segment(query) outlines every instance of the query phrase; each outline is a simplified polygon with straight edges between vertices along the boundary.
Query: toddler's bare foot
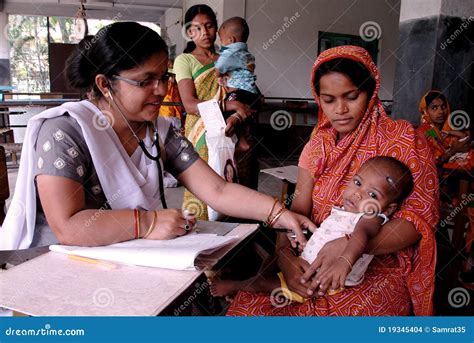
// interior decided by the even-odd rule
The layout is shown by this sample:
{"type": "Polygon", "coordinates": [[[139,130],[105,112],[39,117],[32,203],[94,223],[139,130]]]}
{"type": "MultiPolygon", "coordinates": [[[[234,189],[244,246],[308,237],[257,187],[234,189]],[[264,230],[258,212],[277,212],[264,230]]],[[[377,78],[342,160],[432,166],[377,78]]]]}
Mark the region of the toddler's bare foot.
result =
{"type": "Polygon", "coordinates": [[[243,285],[242,286],[242,281],[222,280],[213,280],[210,286],[210,290],[211,294],[215,297],[223,297],[236,294],[238,291],[242,289],[243,285]]]}

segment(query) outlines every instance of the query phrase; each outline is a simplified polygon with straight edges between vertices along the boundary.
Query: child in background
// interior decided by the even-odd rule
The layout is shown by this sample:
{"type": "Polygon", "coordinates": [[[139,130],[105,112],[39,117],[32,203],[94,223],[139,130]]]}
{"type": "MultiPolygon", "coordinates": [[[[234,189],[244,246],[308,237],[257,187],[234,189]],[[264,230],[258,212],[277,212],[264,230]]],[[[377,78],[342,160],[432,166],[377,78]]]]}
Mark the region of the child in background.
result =
{"type": "MultiPolygon", "coordinates": [[[[184,108],[180,97],[178,88],[173,71],[173,64],[174,60],[170,58],[168,61],[168,72],[170,75],[168,82],[168,86],[167,93],[163,100],[160,110],[159,115],[163,117],[170,122],[172,126],[183,133],[184,133],[184,108]]],[[[177,179],[167,171],[163,170],[163,179],[165,188],[171,188],[178,187],[179,183],[177,179]]]]}
{"type": "MultiPolygon", "coordinates": [[[[220,27],[218,32],[222,46],[219,58],[216,62],[215,66],[221,78],[220,82],[224,87],[227,93],[225,100],[230,101],[236,100],[248,105],[253,109],[260,103],[260,95],[255,84],[256,78],[254,73],[255,65],[255,59],[253,55],[249,53],[246,44],[249,34],[249,28],[246,21],[242,18],[238,17],[234,17],[225,21],[220,27]]],[[[232,121],[234,125],[239,123],[243,125],[236,132],[239,140],[235,147],[241,151],[248,151],[250,148],[250,125],[247,123],[241,123],[242,119],[238,113],[229,112],[222,108],[224,118],[227,122],[232,121]]]]}
{"type": "MultiPolygon", "coordinates": [[[[366,271],[374,255],[364,254],[368,241],[378,233],[382,225],[388,221],[388,217],[394,213],[402,202],[411,192],[413,188],[413,178],[408,166],[391,157],[379,156],[370,159],[363,164],[347,186],[343,194],[342,208],[334,207],[330,216],[324,220],[308,241],[301,255],[308,263],[313,263],[322,247],[328,242],[345,236],[348,240],[347,246],[339,258],[329,268],[318,271],[319,288],[318,295],[334,294],[344,290],[344,286],[354,286],[362,282],[366,271]]],[[[288,289],[282,274],[274,275],[256,276],[252,282],[246,281],[213,281],[210,292],[215,296],[224,296],[232,294],[240,290],[271,293],[280,286],[284,296],[293,301],[303,302],[304,298],[288,289]]]]}

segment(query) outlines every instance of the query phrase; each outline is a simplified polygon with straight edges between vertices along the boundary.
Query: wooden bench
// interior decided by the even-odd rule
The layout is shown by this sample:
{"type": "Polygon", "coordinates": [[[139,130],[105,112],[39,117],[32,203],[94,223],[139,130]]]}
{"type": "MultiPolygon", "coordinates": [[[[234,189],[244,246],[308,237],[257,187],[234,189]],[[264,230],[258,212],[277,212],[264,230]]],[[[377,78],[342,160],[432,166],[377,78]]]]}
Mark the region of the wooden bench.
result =
{"type": "Polygon", "coordinates": [[[17,159],[17,154],[21,152],[22,147],[22,143],[0,143],[0,146],[4,147],[5,153],[10,153],[11,155],[13,164],[18,164],[17,159]]]}

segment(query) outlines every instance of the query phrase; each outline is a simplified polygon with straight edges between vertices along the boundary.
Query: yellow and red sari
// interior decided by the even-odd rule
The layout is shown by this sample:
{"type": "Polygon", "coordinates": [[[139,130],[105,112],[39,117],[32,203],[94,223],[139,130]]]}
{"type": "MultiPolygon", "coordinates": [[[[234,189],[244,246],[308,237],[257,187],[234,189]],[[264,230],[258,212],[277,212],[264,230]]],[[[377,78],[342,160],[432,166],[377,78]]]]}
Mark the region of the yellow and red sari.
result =
{"type": "Polygon", "coordinates": [[[382,155],[395,157],[406,164],[413,174],[415,187],[409,198],[405,200],[393,217],[411,221],[423,238],[415,245],[393,254],[376,256],[367,271],[364,282],[357,286],[348,288],[339,294],[310,299],[301,304],[295,303],[282,307],[273,306],[269,295],[261,295],[248,292],[239,292],[230,307],[227,314],[232,316],[251,315],[314,316],[375,316],[398,315],[433,315],[434,274],[436,261],[436,249],[434,231],[439,218],[438,209],[438,181],[433,158],[425,139],[418,136],[411,124],[405,121],[395,121],[387,116],[378,98],[378,92],[380,85],[378,70],[366,50],[353,46],[341,46],[322,52],[313,66],[311,85],[315,99],[319,103],[313,84],[316,72],[320,65],[335,58],[347,58],[362,63],[370,72],[376,83],[376,88],[369,102],[367,110],[358,127],[351,133],[336,143],[336,132],[320,107],[318,117],[318,123],[300,157],[300,166],[310,171],[314,176],[312,220],[319,225],[329,214],[333,205],[342,206],[342,194],[348,182],[364,162],[374,156],[382,155]]]}
{"type": "MultiPolygon", "coordinates": [[[[210,63],[202,67],[193,75],[193,79],[195,86],[197,98],[205,101],[213,99],[221,100],[224,96],[222,89],[218,83],[218,78],[216,77],[214,63],[210,63]]],[[[203,121],[198,113],[187,113],[185,123],[185,135],[192,143],[199,155],[204,161],[208,162],[208,150],[205,138],[205,129],[203,121]]],[[[196,197],[186,189],[184,194],[183,207],[195,213],[198,219],[204,220],[208,220],[207,205],[196,197]]]]}

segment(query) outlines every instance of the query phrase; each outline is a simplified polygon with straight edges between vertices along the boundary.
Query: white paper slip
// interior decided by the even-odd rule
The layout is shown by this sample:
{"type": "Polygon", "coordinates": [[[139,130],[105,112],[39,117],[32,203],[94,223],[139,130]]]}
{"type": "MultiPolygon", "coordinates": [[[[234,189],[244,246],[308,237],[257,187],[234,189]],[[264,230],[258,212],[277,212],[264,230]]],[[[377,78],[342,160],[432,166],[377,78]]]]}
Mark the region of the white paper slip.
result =
{"type": "Polygon", "coordinates": [[[237,239],[231,236],[220,236],[209,234],[198,234],[196,235],[188,235],[169,240],[147,240],[141,239],[128,241],[107,246],[95,247],[86,247],[59,245],[51,245],[50,250],[57,252],[87,257],[100,260],[111,261],[125,264],[179,270],[196,270],[194,263],[197,256],[209,254],[237,239]]]}
{"type": "Polygon", "coordinates": [[[215,136],[224,135],[226,124],[221,111],[217,100],[213,99],[208,101],[202,102],[197,105],[198,107],[199,113],[204,123],[207,132],[206,135],[209,136],[215,136]]]}

